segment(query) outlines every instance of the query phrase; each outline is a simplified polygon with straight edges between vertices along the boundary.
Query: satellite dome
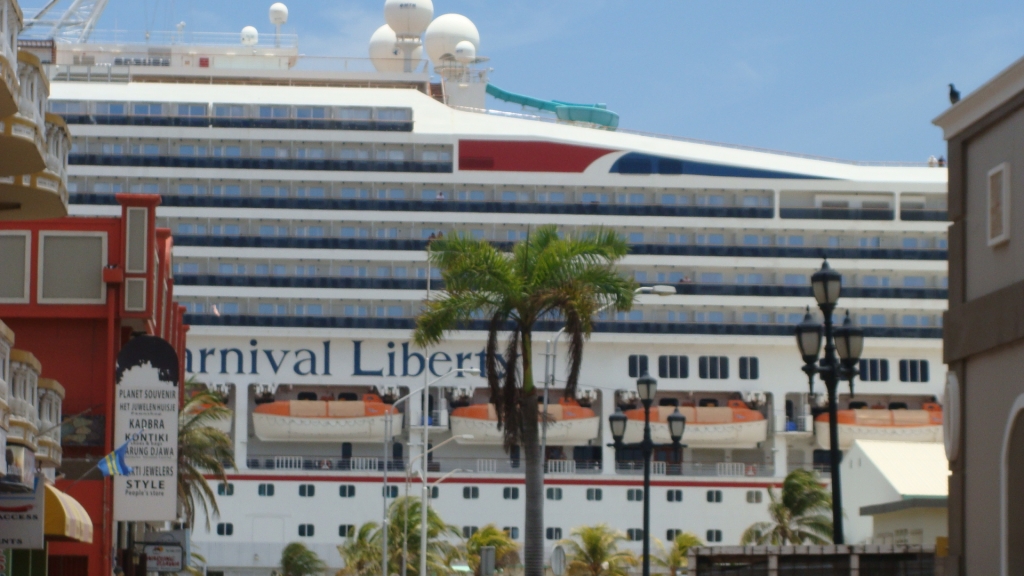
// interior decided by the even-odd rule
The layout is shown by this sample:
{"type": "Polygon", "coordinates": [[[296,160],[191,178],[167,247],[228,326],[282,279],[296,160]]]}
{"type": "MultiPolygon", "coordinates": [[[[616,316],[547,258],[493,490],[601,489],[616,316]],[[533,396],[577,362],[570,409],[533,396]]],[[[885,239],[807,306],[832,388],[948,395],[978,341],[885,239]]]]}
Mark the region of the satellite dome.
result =
{"type": "Polygon", "coordinates": [[[269,11],[269,18],[271,23],[275,25],[282,25],[286,23],[288,19],[288,9],[285,4],[278,2],[271,5],[269,11]]]}
{"type": "Polygon", "coordinates": [[[252,46],[258,44],[258,30],[252,26],[245,26],[241,32],[241,43],[246,46],[252,46]]]}
{"type": "MultiPolygon", "coordinates": [[[[376,70],[382,72],[403,72],[405,54],[398,48],[396,32],[387,25],[383,25],[375,31],[371,37],[369,45],[369,56],[376,70]]],[[[411,55],[411,59],[416,62],[422,59],[422,47],[416,46],[411,55]]]]}
{"type": "Polygon", "coordinates": [[[427,28],[431,21],[434,12],[432,0],[386,0],[384,8],[385,21],[397,35],[419,37],[427,28]]]}
{"type": "Polygon", "coordinates": [[[457,14],[445,14],[437,18],[427,27],[424,38],[424,46],[428,56],[435,65],[440,63],[445,59],[455,57],[457,47],[460,42],[466,41],[472,44],[478,51],[480,40],[479,33],[475,25],[467,17],[457,14]]]}
{"type": "Polygon", "coordinates": [[[456,45],[454,56],[457,61],[463,64],[470,64],[476,60],[476,46],[471,42],[467,40],[463,40],[456,45]]]}

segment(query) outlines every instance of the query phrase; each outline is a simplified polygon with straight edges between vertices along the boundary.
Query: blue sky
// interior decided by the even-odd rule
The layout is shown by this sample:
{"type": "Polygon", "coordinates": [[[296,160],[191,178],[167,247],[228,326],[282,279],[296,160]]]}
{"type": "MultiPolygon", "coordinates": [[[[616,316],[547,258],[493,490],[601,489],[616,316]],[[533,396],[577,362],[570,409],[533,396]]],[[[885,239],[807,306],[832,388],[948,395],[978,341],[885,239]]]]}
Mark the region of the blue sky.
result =
{"type": "MultiPolygon", "coordinates": [[[[459,12],[474,20],[481,32],[480,54],[491,58],[492,82],[507,90],[545,98],[584,102],[603,102],[621,115],[623,128],[855,160],[924,161],[929,155],[946,153],[940,131],[929,122],[948,107],[946,83],[954,82],[965,95],[1024,54],[1024,3],[1008,1],[973,2],[888,0],[822,1],[546,0],[434,0],[436,14],[459,12]]],[[[191,31],[236,32],[247,24],[271,33],[266,13],[271,0],[111,0],[98,28],[168,30],[183,19],[191,31]]],[[[291,18],[284,31],[298,34],[302,54],[365,57],[368,36],[383,23],[382,0],[289,0],[291,18]]]]}

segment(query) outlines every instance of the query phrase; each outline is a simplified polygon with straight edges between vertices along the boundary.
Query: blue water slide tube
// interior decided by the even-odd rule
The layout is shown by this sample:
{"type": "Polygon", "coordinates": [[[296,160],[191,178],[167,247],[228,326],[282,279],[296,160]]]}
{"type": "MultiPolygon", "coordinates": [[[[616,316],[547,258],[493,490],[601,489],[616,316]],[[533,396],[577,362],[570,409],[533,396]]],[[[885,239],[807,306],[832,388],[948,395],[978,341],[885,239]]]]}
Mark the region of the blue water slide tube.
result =
{"type": "Polygon", "coordinates": [[[535,109],[554,113],[559,120],[590,123],[606,127],[613,130],[617,128],[619,121],[619,115],[606,109],[606,104],[580,104],[554,100],[544,100],[514,93],[499,88],[489,83],[485,89],[488,94],[500,100],[535,109]]]}

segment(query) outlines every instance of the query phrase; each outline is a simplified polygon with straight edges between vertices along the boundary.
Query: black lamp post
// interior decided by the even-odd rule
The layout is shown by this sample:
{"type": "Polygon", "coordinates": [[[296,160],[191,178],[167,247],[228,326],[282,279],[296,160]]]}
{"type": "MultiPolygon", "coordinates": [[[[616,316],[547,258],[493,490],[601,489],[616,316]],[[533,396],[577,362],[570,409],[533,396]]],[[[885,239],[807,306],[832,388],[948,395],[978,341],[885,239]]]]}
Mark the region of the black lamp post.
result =
{"type": "Polygon", "coordinates": [[[811,393],[813,393],[813,378],[818,374],[827,388],[830,431],[830,466],[832,493],[833,529],[833,543],[844,544],[840,473],[840,456],[837,419],[837,386],[841,380],[849,380],[852,395],[854,378],[858,372],[857,365],[863,349],[864,337],[863,329],[853,326],[848,310],[842,326],[834,327],[832,318],[841,290],[841,275],[830,267],[826,260],[819,271],[813,275],[811,280],[813,294],[824,317],[824,326],[814,321],[808,309],[804,319],[795,329],[797,344],[805,364],[802,369],[807,374],[811,393]],[[823,337],[825,346],[824,357],[819,360],[823,337]]]}
{"type": "Polygon", "coordinates": [[[670,446],[677,450],[681,447],[680,442],[684,433],[686,420],[677,408],[667,419],[672,444],[656,445],[652,440],[650,426],[650,409],[657,391],[657,380],[645,373],[637,381],[637,391],[644,408],[645,419],[643,440],[638,444],[624,444],[622,441],[625,434],[628,418],[619,410],[608,418],[616,451],[623,448],[640,448],[644,459],[643,524],[643,569],[642,576],[650,576],[650,482],[651,460],[655,447],[670,446]]]}

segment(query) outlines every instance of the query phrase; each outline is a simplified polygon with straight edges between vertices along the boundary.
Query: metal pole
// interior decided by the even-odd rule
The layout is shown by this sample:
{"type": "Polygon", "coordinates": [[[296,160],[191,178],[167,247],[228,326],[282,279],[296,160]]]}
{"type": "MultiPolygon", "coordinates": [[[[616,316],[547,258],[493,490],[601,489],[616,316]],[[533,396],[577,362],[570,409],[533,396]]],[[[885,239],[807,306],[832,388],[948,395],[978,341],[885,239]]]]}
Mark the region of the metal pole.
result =
{"type": "Polygon", "coordinates": [[[837,404],[836,392],[839,381],[840,364],[836,352],[834,341],[832,315],[834,306],[821,306],[824,317],[825,347],[824,362],[826,369],[823,379],[827,388],[830,431],[830,466],[832,497],[833,529],[833,543],[839,545],[844,543],[843,516],[841,493],[840,468],[841,453],[839,447],[838,437],[837,404]]]}
{"type": "MultiPolygon", "coordinates": [[[[429,406],[428,396],[429,392],[429,382],[427,384],[429,360],[428,350],[425,350],[424,362],[425,384],[423,394],[422,419],[421,460],[419,465],[422,472],[421,479],[423,486],[421,497],[420,561],[420,567],[418,576],[426,576],[427,570],[426,554],[427,548],[427,521],[429,505],[427,501],[428,486],[427,482],[428,462],[427,455],[429,439],[428,441],[427,413],[429,406]]],[[[430,243],[427,242],[427,299],[429,303],[431,292],[431,278],[430,243]]]]}
{"type": "Polygon", "coordinates": [[[650,523],[650,484],[651,462],[653,447],[650,426],[650,408],[652,401],[648,399],[643,401],[645,417],[644,434],[642,445],[642,450],[644,461],[643,521],[643,541],[642,576],[650,576],[650,539],[649,535],[650,523]]]}
{"type": "Polygon", "coordinates": [[[385,433],[384,450],[383,485],[382,489],[383,503],[382,532],[382,576],[388,576],[388,524],[387,471],[389,440],[391,429],[391,414],[388,410],[385,422],[385,433]]]}
{"type": "Polygon", "coordinates": [[[549,402],[549,387],[554,385],[557,357],[557,350],[558,340],[565,331],[565,327],[562,327],[553,338],[546,341],[545,360],[545,374],[543,404],[541,439],[541,449],[542,461],[545,465],[542,469],[542,473],[546,471],[546,431],[547,417],[549,402]]]}

